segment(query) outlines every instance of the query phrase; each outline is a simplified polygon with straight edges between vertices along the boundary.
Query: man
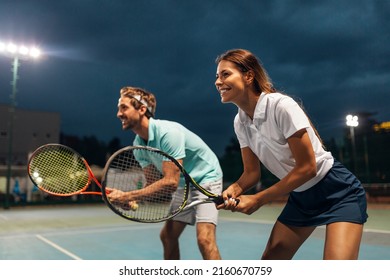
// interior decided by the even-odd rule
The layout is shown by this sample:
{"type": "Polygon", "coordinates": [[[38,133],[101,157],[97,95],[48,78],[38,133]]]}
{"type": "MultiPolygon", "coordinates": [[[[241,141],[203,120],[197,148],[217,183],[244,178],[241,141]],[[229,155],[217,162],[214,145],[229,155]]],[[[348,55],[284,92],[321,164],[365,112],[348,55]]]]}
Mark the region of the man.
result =
{"type": "MultiPolygon", "coordinates": [[[[178,160],[194,180],[207,189],[214,193],[222,193],[222,171],[217,157],[201,138],[177,122],[165,120],[154,119],[156,104],[155,96],[151,93],[139,88],[129,87],[123,87],[120,92],[117,116],[121,121],[123,130],[132,130],[136,135],[133,145],[139,145],[153,147],[161,150],[178,160]]],[[[170,220],[166,221],[160,233],[160,238],[162,242],[164,251],[164,259],[180,259],[179,238],[187,225],[196,225],[197,241],[203,259],[221,259],[216,242],[216,228],[218,216],[218,211],[213,203],[200,204],[193,209],[181,213],[170,220]]],[[[189,201],[205,196],[194,189],[189,194],[189,201]]],[[[180,191],[179,179],[177,181],[176,188],[180,191]]]]}

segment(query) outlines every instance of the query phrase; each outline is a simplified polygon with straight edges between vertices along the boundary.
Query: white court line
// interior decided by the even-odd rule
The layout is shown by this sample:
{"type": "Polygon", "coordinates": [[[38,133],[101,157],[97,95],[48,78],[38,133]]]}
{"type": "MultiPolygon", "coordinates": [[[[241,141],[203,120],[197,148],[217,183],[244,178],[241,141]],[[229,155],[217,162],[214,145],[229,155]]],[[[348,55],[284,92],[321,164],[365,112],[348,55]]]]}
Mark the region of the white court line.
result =
{"type": "Polygon", "coordinates": [[[373,233],[377,233],[390,234],[390,231],[386,230],[369,229],[363,229],[363,232],[373,233]]]}
{"type": "Polygon", "coordinates": [[[7,221],[8,220],[9,220],[7,216],[3,215],[0,214],[0,218],[7,221]]]}
{"type": "MultiPolygon", "coordinates": [[[[130,227],[126,226],[122,227],[100,228],[90,228],[79,230],[65,231],[61,231],[45,232],[44,235],[47,236],[59,236],[68,235],[87,234],[91,234],[108,232],[123,231],[130,231],[145,230],[146,226],[147,225],[142,225],[144,226],[132,226],[130,227]]],[[[31,233],[24,233],[26,234],[11,235],[7,235],[1,236],[0,234],[0,240],[3,240],[19,238],[28,238],[32,236],[36,236],[39,234],[31,233]]],[[[152,225],[148,225],[147,229],[154,228],[158,228],[162,226],[157,223],[153,227],[152,225]]]]}
{"type": "MultiPolygon", "coordinates": [[[[241,222],[248,223],[267,224],[273,224],[276,222],[273,222],[265,220],[258,220],[252,219],[254,220],[248,219],[232,218],[226,217],[222,217],[224,218],[218,218],[223,221],[241,222]]],[[[375,233],[390,234],[390,231],[386,230],[384,230],[364,228],[363,231],[364,232],[371,233],[375,233]]],[[[319,226],[316,228],[326,228],[326,226],[324,225],[323,226],[319,226]]]]}
{"type": "Polygon", "coordinates": [[[153,228],[159,228],[162,226],[158,224],[155,225],[150,225],[130,226],[132,227],[126,226],[121,227],[101,228],[90,228],[77,230],[67,231],[62,231],[48,232],[44,234],[47,236],[56,236],[61,235],[59,236],[68,235],[89,234],[103,233],[105,232],[126,231],[130,231],[143,230],[153,228]]]}
{"type": "Polygon", "coordinates": [[[72,258],[73,259],[77,260],[81,260],[83,259],[65,249],[51,241],[38,234],[35,236],[42,241],[53,247],[59,251],[72,258]]]}
{"type": "Polygon", "coordinates": [[[224,221],[240,222],[247,223],[264,224],[274,224],[275,222],[273,221],[252,219],[239,218],[221,217],[220,216],[219,220],[224,221]]]}

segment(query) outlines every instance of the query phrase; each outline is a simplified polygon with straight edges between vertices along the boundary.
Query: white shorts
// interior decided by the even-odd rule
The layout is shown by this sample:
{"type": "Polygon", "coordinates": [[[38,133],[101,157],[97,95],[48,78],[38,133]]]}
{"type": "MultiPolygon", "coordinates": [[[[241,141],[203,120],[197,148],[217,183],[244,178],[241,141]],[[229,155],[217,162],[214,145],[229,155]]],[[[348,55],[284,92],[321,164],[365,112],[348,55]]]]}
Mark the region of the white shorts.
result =
{"type": "MultiPolygon", "coordinates": [[[[203,203],[205,204],[200,204],[189,210],[182,212],[175,216],[172,220],[182,222],[190,225],[194,225],[199,222],[210,223],[217,225],[218,217],[218,211],[214,203],[203,203]]],[[[221,194],[223,186],[223,182],[222,179],[217,181],[203,184],[202,187],[208,190],[213,193],[217,194],[221,194]]],[[[191,187],[189,192],[188,203],[200,199],[207,198],[207,196],[203,194],[194,187],[191,187]]],[[[177,192],[183,193],[184,189],[178,189],[177,192]]],[[[176,209],[181,205],[174,205],[174,208],[176,209]]]]}

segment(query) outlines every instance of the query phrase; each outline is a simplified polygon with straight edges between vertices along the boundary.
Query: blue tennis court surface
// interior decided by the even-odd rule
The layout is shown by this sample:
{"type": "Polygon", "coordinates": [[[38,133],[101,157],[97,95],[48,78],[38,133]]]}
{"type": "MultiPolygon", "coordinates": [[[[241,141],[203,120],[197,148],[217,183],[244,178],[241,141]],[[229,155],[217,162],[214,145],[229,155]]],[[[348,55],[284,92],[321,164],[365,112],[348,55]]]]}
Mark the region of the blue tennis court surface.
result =
{"type": "MultiPolygon", "coordinates": [[[[65,206],[21,207],[0,211],[0,260],[67,260],[72,259],[95,260],[162,260],[162,248],[159,238],[159,232],[163,223],[145,224],[132,222],[115,215],[104,204],[86,206],[72,205],[65,206]]],[[[217,240],[223,260],[255,260],[260,259],[272,227],[273,219],[281,208],[266,209],[252,217],[237,213],[221,212],[219,225],[217,231],[217,240]]],[[[372,226],[368,223],[365,229],[359,259],[364,260],[390,260],[390,233],[387,229],[388,225],[372,226]]],[[[324,242],[324,227],[319,227],[300,249],[294,258],[296,260],[321,260],[324,242]]],[[[181,258],[188,260],[200,260],[201,258],[196,242],[194,227],[188,226],[181,238],[181,258]]],[[[390,220],[390,210],[372,213],[380,217],[372,216],[373,220],[390,220]]]]}

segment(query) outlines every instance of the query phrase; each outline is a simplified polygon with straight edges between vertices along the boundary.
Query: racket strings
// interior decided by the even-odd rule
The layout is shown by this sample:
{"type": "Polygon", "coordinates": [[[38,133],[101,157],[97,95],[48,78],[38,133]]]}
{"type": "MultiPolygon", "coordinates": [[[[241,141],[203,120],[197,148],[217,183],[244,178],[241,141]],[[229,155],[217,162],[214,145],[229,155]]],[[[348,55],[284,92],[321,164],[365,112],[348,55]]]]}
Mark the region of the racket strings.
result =
{"type": "Polygon", "coordinates": [[[77,154],[73,151],[64,146],[56,145],[52,146],[44,146],[32,156],[29,166],[29,173],[30,177],[37,186],[49,193],[57,195],[72,195],[80,192],[88,185],[90,180],[88,171],[82,157],[77,154]]]}
{"type": "MultiPolygon", "coordinates": [[[[131,150],[126,150],[118,155],[110,162],[106,172],[106,176],[104,185],[110,188],[124,192],[137,191],[137,198],[133,201],[126,201],[121,204],[107,199],[113,208],[122,215],[129,218],[141,221],[158,221],[174,215],[177,213],[185,202],[186,197],[185,188],[177,191],[170,186],[171,178],[162,175],[163,164],[171,161],[163,155],[154,151],[145,149],[133,149],[131,150]]],[[[165,172],[167,167],[165,166],[165,172]]]]}

